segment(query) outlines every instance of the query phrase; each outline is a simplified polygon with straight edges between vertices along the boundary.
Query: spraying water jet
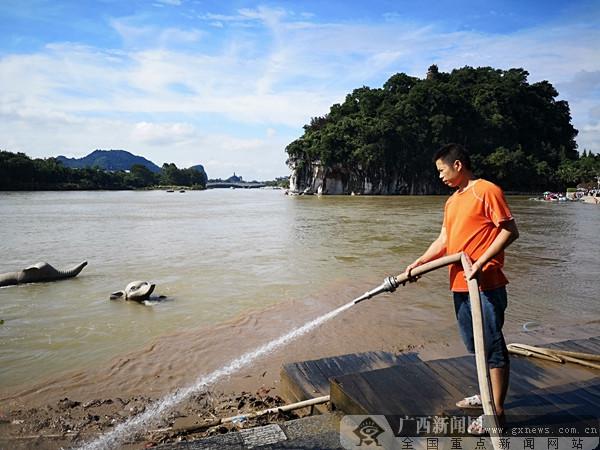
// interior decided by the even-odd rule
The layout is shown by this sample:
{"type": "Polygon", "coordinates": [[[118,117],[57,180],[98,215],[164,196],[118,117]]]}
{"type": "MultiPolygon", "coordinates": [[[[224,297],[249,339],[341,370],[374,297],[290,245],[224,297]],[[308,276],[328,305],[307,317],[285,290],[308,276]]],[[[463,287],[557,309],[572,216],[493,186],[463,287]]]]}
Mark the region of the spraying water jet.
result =
{"type": "MultiPolygon", "coordinates": [[[[213,384],[220,379],[238,371],[263,355],[271,353],[295,339],[305,334],[326,322],[342,312],[363,301],[385,292],[394,292],[396,288],[409,282],[413,282],[426,273],[451,264],[462,263],[466,273],[470,273],[471,269],[470,259],[462,253],[457,253],[445,256],[417,267],[408,273],[403,273],[395,277],[387,277],[381,285],[370,291],[328,313],[292,330],[278,338],[271,341],[255,350],[246,353],[219,369],[198,378],[195,383],[162,398],[140,415],[133,417],[118,425],[110,432],[82,446],[82,450],[89,450],[115,448],[126,438],[139,431],[142,426],[147,426],[158,420],[163,412],[184,400],[191,395],[213,384]]],[[[481,327],[482,319],[480,305],[477,323],[474,311],[474,325],[480,328],[476,335],[476,339],[482,340],[476,347],[480,388],[484,402],[484,413],[497,421],[491,398],[491,391],[487,363],[483,357],[484,339],[481,327]]],[[[471,280],[476,284],[470,283],[471,301],[480,304],[480,299],[475,280],[471,280]]],[[[494,448],[498,450],[497,436],[492,436],[494,448]]]]}

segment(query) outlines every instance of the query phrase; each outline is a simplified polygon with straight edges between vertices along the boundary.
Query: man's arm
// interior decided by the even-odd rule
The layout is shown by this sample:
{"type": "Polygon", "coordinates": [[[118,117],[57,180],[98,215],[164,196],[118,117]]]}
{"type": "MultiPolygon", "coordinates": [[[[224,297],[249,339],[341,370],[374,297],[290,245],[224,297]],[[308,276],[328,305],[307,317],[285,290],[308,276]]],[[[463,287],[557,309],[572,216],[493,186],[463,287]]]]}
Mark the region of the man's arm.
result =
{"type": "Polygon", "coordinates": [[[442,227],[441,231],[437,239],[431,243],[427,250],[416,260],[406,268],[405,273],[410,274],[410,270],[416,267],[435,259],[445,255],[447,242],[446,228],[442,227]]]}
{"type": "Polygon", "coordinates": [[[497,237],[479,259],[473,263],[472,272],[468,279],[474,278],[484,265],[496,255],[506,248],[519,237],[518,228],[513,218],[511,221],[503,222],[500,225],[501,230],[497,237]]]}

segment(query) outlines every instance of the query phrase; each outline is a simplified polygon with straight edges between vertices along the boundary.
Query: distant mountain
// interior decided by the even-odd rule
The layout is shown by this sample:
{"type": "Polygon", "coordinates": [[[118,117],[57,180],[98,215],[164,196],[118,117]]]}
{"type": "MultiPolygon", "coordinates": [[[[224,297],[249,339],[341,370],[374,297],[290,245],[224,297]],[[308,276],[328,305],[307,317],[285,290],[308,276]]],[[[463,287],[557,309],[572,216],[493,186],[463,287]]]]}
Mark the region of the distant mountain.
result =
{"type": "Polygon", "coordinates": [[[154,173],[160,172],[160,167],[143,157],[135,155],[129,152],[122,150],[96,150],[82,158],[68,158],[62,155],[55,158],[66,167],[74,168],[95,167],[105,170],[113,171],[126,170],[130,170],[131,166],[137,164],[145,166],[154,173]]]}
{"type": "Polygon", "coordinates": [[[205,173],[205,169],[204,169],[203,165],[199,164],[197,165],[191,166],[190,169],[194,169],[201,173],[205,173]]]}

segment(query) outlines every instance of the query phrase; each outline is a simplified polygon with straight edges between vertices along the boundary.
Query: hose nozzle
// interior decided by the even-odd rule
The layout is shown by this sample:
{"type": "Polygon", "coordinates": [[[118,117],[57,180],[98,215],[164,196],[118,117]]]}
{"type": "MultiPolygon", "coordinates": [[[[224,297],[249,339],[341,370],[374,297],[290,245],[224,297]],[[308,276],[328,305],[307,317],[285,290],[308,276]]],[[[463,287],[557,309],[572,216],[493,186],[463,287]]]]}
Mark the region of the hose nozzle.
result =
{"type": "Polygon", "coordinates": [[[354,305],[360,302],[371,298],[374,296],[384,292],[394,292],[399,285],[399,284],[395,277],[387,277],[381,285],[376,288],[372,290],[367,292],[361,296],[354,300],[354,305]]]}

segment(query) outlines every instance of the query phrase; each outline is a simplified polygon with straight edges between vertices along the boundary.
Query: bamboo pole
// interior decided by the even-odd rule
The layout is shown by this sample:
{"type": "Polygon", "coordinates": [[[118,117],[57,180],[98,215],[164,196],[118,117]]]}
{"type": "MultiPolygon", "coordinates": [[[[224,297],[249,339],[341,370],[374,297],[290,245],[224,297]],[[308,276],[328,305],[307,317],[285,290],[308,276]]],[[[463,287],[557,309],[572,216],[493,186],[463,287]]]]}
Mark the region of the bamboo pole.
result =
{"type": "Polygon", "coordinates": [[[540,353],[548,355],[567,356],[580,359],[591,360],[596,361],[600,361],[600,355],[591,353],[577,352],[558,349],[535,346],[524,344],[510,344],[511,347],[517,347],[528,350],[532,352],[540,353]]]}
{"type": "Polygon", "coordinates": [[[547,360],[554,362],[564,363],[566,361],[582,365],[589,368],[600,369],[600,364],[591,361],[600,361],[600,355],[590,353],[578,352],[549,348],[533,346],[524,344],[509,344],[508,347],[509,352],[526,356],[534,357],[547,360]]]}
{"type": "Polygon", "coordinates": [[[600,364],[594,363],[590,361],[572,357],[570,356],[565,355],[561,355],[561,356],[564,360],[591,368],[598,369],[600,369],[600,364]]]}
{"type": "Polygon", "coordinates": [[[514,344],[510,344],[506,346],[510,353],[517,354],[522,356],[535,357],[549,361],[554,362],[563,363],[563,360],[556,356],[552,356],[539,353],[533,352],[529,350],[512,345],[514,344]]]}
{"type": "Polygon", "coordinates": [[[501,450],[500,433],[499,434],[500,426],[496,412],[493,397],[493,392],[486,352],[486,346],[484,330],[484,324],[485,318],[482,309],[478,283],[475,278],[469,280],[468,278],[472,272],[472,261],[466,253],[462,253],[461,260],[468,286],[472,317],[472,324],[475,348],[475,353],[478,381],[484,414],[483,426],[488,429],[492,444],[495,450],[501,450]]]}
{"type": "Polygon", "coordinates": [[[330,401],[330,396],[326,395],[291,404],[271,408],[255,412],[252,412],[224,418],[219,418],[212,421],[201,424],[178,428],[172,428],[168,431],[173,431],[179,434],[191,433],[227,423],[255,418],[272,413],[285,412],[324,403],[330,401]]]}

